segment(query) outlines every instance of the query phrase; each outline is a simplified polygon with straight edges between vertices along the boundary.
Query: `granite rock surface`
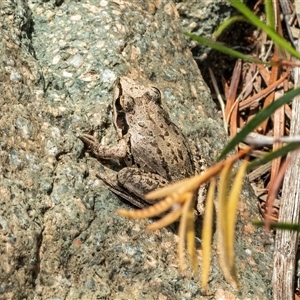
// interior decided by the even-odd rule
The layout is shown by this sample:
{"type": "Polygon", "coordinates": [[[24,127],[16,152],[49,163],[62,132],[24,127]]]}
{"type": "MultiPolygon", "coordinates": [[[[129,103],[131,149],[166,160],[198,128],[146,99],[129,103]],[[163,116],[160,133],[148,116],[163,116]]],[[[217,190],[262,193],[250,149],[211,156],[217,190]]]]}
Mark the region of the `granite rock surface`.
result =
{"type": "Polygon", "coordinates": [[[151,220],[137,221],[127,219],[114,214],[117,208],[131,208],[128,204],[111,193],[94,174],[103,171],[103,166],[93,158],[86,155],[83,144],[75,135],[82,132],[95,132],[104,143],[114,143],[116,138],[111,121],[111,93],[114,80],[119,76],[125,75],[144,82],[150,82],[162,90],[164,104],[174,122],[179,125],[187,136],[195,141],[199,151],[212,163],[227,139],[212,100],[182,33],[178,13],[171,1],[130,1],[116,0],[48,1],[2,0],[0,8],[1,17],[0,36],[1,50],[0,89],[1,116],[0,121],[0,191],[1,195],[0,222],[0,299],[223,299],[270,299],[270,284],[272,251],[267,248],[260,232],[251,225],[251,220],[258,217],[255,198],[246,183],[241,201],[239,222],[237,227],[236,258],[242,289],[237,293],[225,282],[214,255],[212,262],[209,297],[201,294],[198,277],[189,270],[182,276],[178,269],[176,226],[155,232],[148,232],[144,229],[151,220]]]}

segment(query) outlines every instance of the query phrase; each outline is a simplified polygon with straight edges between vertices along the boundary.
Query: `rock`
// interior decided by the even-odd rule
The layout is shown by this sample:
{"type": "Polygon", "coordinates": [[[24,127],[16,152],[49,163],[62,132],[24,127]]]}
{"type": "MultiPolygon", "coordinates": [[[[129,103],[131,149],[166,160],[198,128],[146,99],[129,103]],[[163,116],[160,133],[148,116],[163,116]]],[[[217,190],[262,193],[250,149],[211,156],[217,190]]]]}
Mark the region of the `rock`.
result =
{"type": "MultiPolygon", "coordinates": [[[[152,220],[132,221],[114,214],[117,207],[130,208],[108,190],[94,175],[104,169],[95,159],[84,155],[83,143],[75,136],[81,132],[97,131],[104,140],[113,141],[115,137],[111,121],[111,87],[117,76],[124,75],[150,82],[160,88],[164,95],[164,104],[168,109],[173,120],[189,137],[194,139],[199,149],[211,162],[221,149],[226,139],[213,102],[181,32],[177,11],[169,1],[65,1],[45,1],[3,0],[1,6],[1,67],[0,71],[1,135],[1,168],[0,267],[0,299],[202,299],[198,279],[189,270],[183,277],[178,269],[176,228],[169,228],[156,232],[146,232],[145,227],[152,220]]],[[[237,234],[237,261],[242,287],[238,295],[224,280],[215,257],[213,258],[210,291],[217,300],[226,292],[241,298],[269,299],[272,253],[265,250],[260,232],[249,224],[257,215],[254,197],[248,185],[245,189],[237,234]]]]}

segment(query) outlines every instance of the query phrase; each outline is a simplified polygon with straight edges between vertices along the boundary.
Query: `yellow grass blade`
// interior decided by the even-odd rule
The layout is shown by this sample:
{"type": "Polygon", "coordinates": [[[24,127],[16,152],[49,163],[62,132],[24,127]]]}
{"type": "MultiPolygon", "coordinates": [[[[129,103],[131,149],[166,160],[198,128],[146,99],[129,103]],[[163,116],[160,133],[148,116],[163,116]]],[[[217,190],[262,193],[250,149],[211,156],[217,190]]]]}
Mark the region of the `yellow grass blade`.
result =
{"type": "Polygon", "coordinates": [[[195,248],[196,250],[195,243],[195,232],[194,223],[195,219],[194,212],[194,200],[195,198],[192,194],[192,200],[190,201],[190,205],[188,209],[187,218],[187,225],[186,236],[188,252],[189,254],[191,263],[195,274],[196,274],[198,270],[198,266],[196,254],[195,248]]]}
{"type": "Polygon", "coordinates": [[[209,178],[208,179],[209,174],[205,173],[200,174],[190,178],[179,181],[174,184],[170,185],[167,186],[149,193],[149,194],[145,195],[145,199],[153,199],[162,198],[175,192],[179,194],[180,194],[197,189],[202,183],[206,182],[209,178]]]}
{"type": "Polygon", "coordinates": [[[218,201],[217,216],[219,236],[220,240],[219,239],[220,244],[219,244],[223,249],[224,247],[224,251],[220,251],[223,253],[227,253],[227,235],[226,237],[227,231],[227,214],[228,192],[228,186],[229,188],[231,174],[232,164],[226,164],[220,175],[219,188],[218,201]]]}
{"type": "Polygon", "coordinates": [[[176,203],[181,201],[181,199],[179,198],[168,197],[164,199],[155,204],[143,209],[133,210],[125,210],[121,209],[117,210],[117,213],[122,216],[131,218],[136,219],[150,218],[151,217],[157,216],[162,213],[171,208],[176,203]]]}
{"type": "Polygon", "coordinates": [[[228,240],[231,245],[230,248],[233,248],[234,240],[235,226],[237,215],[237,207],[243,183],[243,179],[248,165],[248,161],[244,160],[235,177],[232,188],[230,192],[228,204],[228,210],[227,217],[228,215],[227,224],[228,236],[228,240]]]}
{"type": "Polygon", "coordinates": [[[211,258],[211,251],[214,193],[216,182],[215,177],[221,173],[217,207],[217,225],[220,266],[227,281],[234,286],[238,287],[238,280],[234,263],[234,229],[236,221],[236,216],[238,200],[247,166],[247,162],[243,163],[236,176],[230,193],[229,200],[227,195],[229,186],[232,167],[235,162],[249,153],[252,149],[249,147],[240,151],[225,161],[216,164],[202,173],[191,178],[185,179],[174,184],[152,192],[145,196],[146,199],[166,198],[147,208],[140,210],[129,211],[125,210],[118,210],[117,213],[123,216],[136,219],[147,218],[158,216],[172,208],[163,218],[147,227],[152,231],[169,225],[174,222],[181,216],[178,235],[179,235],[178,249],[179,263],[181,271],[185,270],[184,254],[186,241],[189,254],[194,271],[197,272],[197,259],[195,249],[194,213],[193,209],[194,199],[194,192],[202,184],[208,181],[212,181],[207,198],[203,224],[202,241],[203,260],[202,285],[202,289],[206,292],[208,283],[210,262],[211,258]]]}
{"type": "Polygon", "coordinates": [[[227,224],[228,220],[227,215],[228,217],[228,198],[227,194],[230,181],[230,177],[233,163],[229,163],[227,161],[225,166],[221,173],[220,177],[219,190],[218,200],[217,219],[218,242],[219,250],[219,262],[225,278],[232,286],[237,287],[236,282],[232,275],[232,270],[228,264],[228,254],[229,250],[227,224]]]}
{"type": "MultiPolygon", "coordinates": [[[[145,199],[154,199],[163,198],[174,193],[182,194],[186,192],[192,191],[198,188],[201,184],[205,183],[215,176],[219,174],[219,172],[223,169],[225,162],[219,162],[206,170],[205,172],[197,175],[193,177],[179,181],[173,184],[151,192],[145,195],[145,199]]],[[[227,159],[226,163],[232,164],[237,160],[248,154],[252,149],[249,147],[240,151],[231,157],[227,159]]]]}
{"type": "Polygon", "coordinates": [[[227,211],[227,235],[226,233],[227,239],[227,259],[228,265],[231,271],[230,272],[233,278],[236,282],[237,287],[239,285],[234,263],[234,247],[235,231],[235,227],[237,215],[237,207],[243,183],[243,179],[248,165],[248,161],[244,160],[236,175],[234,180],[233,185],[228,198],[227,211]]]}
{"type": "Polygon", "coordinates": [[[209,186],[206,203],[203,222],[202,235],[202,288],[203,292],[206,292],[207,288],[209,275],[210,271],[211,251],[212,236],[213,224],[213,212],[214,214],[213,207],[214,195],[216,184],[216,179],[212,179],[209,186]]]}
{"type": "Polygon", "coordinates": [[[185,269],[184,256],[185,237],[187,226],[187,218],[189,208],[192,201],[193,195],[192,193],[185,193],[184,197],[185,199],[183,206],[179,228],[178,237],[179,235],[178,250],[179,262],[180,270],[183,272],[185,269]]]}
{"type": "Polygon", "coordinates": [[[180,206],[177,204],[173,205],[176,206],[178,206],[172,210],[172,211],[162,218],[154,223],[151,224],[147,226],[147,229],[150,230],[155,230],[160,229],[169,225],[172,223],[173,223],[179,218],[182,213],[182,206],[180,206]]]}

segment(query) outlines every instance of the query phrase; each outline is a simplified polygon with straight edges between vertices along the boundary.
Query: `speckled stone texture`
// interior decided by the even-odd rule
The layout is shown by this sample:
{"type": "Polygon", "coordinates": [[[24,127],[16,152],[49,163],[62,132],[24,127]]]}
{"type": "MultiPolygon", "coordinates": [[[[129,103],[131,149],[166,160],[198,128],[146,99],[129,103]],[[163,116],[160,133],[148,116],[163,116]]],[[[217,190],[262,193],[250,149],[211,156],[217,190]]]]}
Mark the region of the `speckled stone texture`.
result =
{"type": "Polygon", "coordinates": [[[95,177],[95,173],[104,171],[102,165],[84,153],[83,144],[75,135],[81,132],[97,132],[104,143],[115,142],[116,137],[111,122],[111,93],[114,80],[122,74],[144,82],[150,82],[162,90],[164,104],[174,122],[180,126],[188,137],[194,140],[199,150],[211,162],[225,143],[226,137],[207,88],[203,81],[181,32],[179,15],[170,1],[103,1],[42,1],[2,0],[0,7],[1,18],[0,25],[0,90],[1,117],[0,122],[0,200],[0,299],[208,299],[270,299],[271,253],[262,236],[251,224],[251,220],[258,217],[254,195],[246,184],[241,201],[236,245],[238,270],[242,287],[239,293],[225,283],[214,254],[212,262],[209,297],[201,295],[198,278],[188,270],[183,277],[178,270],[176,227],[148,233],[145,228],[151,220],[139,221],[129,220],[114,214],[117,207],[130,208],[127,204],[109,192],[102,182],[95,177]]]}

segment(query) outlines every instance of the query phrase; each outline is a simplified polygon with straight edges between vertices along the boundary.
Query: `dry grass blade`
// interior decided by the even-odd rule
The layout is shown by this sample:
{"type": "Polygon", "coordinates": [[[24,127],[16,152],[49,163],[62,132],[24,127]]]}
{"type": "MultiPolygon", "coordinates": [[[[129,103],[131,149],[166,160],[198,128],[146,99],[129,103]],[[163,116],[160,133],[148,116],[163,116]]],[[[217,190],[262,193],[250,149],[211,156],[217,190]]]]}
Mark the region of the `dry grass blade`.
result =
{"type": "MultiPolygon", "coordinates": [[[[231,274],[235,274],[234,255],[235,228],[236,221],[237,215],[237,208],[238,202],[242,187],[244,175],[245,175],[248,164],[248,160],[244,160],[241,166],[238,171],[234,180],[233,185],[228,198],[227,211],[226,213],[227,217],[227,228],[226,232],[227,240],[227,259],[229,267],[231,271],[231,274]]],[[[235,279],[237,283],[237,278],[235,278],[235,279]]]]}
{"type": "Polygon", "coordinates": [[[153,205],[148,207],[144,209],[136,210],[129,210],[131,211],[121,209],[116,211],[118,214],[123,216],[125,217],[129,217],[135,219],[140,219],[153,217],[158,215],[166,211],[172,207],[175,204],[181,201],[181,199],[177,197],[176,198],[176,194],[166,198],[153,205]]]}
{"type": "MultiPolygon", "coordinates": [[[[187,192],[191,192],[197,190],[199,186],[207,182],[220,173],[224,166],[225,162],[223,161],[216,164],[209,168],[203,173],[196,175],[193,177],[179,181],[171,185],[161,188],[149,193],[149,194],[145,195],[145,199],[149,200],[153,199],[162,198],[166,197],[170,195],[182,195],[187,192]]],[[[232,163],[236,161],[249,153],[253,149],[250,147],[246,147],[246,148],[233,155],[227,159],[226,163],[232,163]]],[[[123,215],[126,216],[128,215],[123,215]]]]}
{"type": "Polygon", "coordinates": [[[159,220],[150,225],[147,226],[147,229],[150,230],[157,230],[167,226],[173,223],[179,219],[182,213],[182,206],[180,205],[174,204],[176,205],[173,205],[171,212],[159,220]]]}
{"type": "Polygon", "coordinates": [[[233,271],[228,261],[230,249],[228,238],[227,224],[228,220],[228,194],[227,196],[230,180],[230,176],[232,168],[232,164],[227,163],[221,173],[220,178],[219,190],[218,201],[217,226],[218,235],[219,257],[219,262],[226,280],[233,286],[237,288],[238,287],[238,283],[235,277],[235,272],[231,272],[233,271]]]}
{"type": "Polygon", "coordinates": [[[231,136],[235,135],[237,131],[237,119],[238,107],[239,106],[235,105],[235,101],[237,93],[238,86],[240,81],[241,73],[242,61],[238,60],[236,63],[233,73],[227,100],[226,105],[225,117],[223,118],[228,122],[227,127],[230,126],[230,132],[231,136]]]}
{"type": "MultiPolygon", "coordinates": [[[[284,107],[279,108],[274,115],[274,130],[273,128],[274,134],[274,138],[277,138],[283,136],[284,132],[284,107]]],[[[267,188],[272,187],[277,178],[281,163],[282,159],[280,156],[279,158],[272,160],[270,181],[267,188]]],[[[273,151],[277,151],[276,150],[281,148],[282,147],[282,143],[277,142],[273,144],[273,151]]]]}
{"type": "MultiPolygon", "coordinates": [[[[276,66],[272,66],[272,68],[269,81],[268,84],[269,86],[273,84],[278,78],[279,71],[279,67],[275,65],[276,66]]],[[[275,91],[275,90],[271,92],[266,98],[263,105],[264,108],[268,106],[270,103],[274,101],[275,91]]],[[[263,133],[267,132],[266,131],[267,125],[269,121],[269,118],[262,122],[260,126],[262,130],[263,133]]],[[[275,47],[274,54],[274,58],[276,58],[277,59],[279,55],[277,47],[275,47]]]]}
{"type": "MultiPolygon", "coordinates": [[[[227,231],[227,212],[228,194],[228,190],[230,182],[232,166],[232,164],[226,164],[220,175],[219,189],[218,198],[217,217],[218,215],[217,222],[217,227],[219,239],[219,247],[224,250],[221,251],[223,255],[224,253],[225,255],[227,251],[227,235],[226,237],[227,231]]],[[[222,257],[220,258],[226,262],[226,254],[225,257],[225,258],[222,257]]]]}
{"type": "Polygon", "coordinates": [[[288,76],[288,74],[284,74],[282,77],[272,84],[265,89],[251,97],[239,103],[239,110],[242,110],[247,108],[252,104],[255,102],[257,102],[268,95],[270,93],[276,89],[288,76]]]}
{"type": "MultiPolygon", "coordinates": [[[[226,161],[218,163],[208,169],[203,173],[188,179],[185,179],[170,186],[165,187],[146,195],[146,199],[161,198],[166,196],[166,198],[151,206],[145,209],[132,211],[120,210],[117,212],[124,216],[137,219],[158,216],[169,210],[171,210],[158,221],[148,226],[148,229],[155,230],[169,225],[180,218],[179,230],[178,234],[179,238],[178,247],[179,265],[182,272],[185,268],[185,261],[184,257],[186,244],[191,264],[196,274],[197,270],[197,260],[195,248],[194,208],[195,204],[195,193],[202,184],[210,180],[211,182],[204,214],[203,233],[203,268],[202,287],[204,291],[207,289],[211,251],[213,214],[214,192],[216,185],[216,181],[215,177],[221,174],[220,194],[221,192],[218,214],[218,230],[220,233],[220,248],[223,253],[220,263],[225,277],[229,283],[236,287],[237,283],[235,271],[233,263],[227,264],[226,259],[228,258],[229,248],[234,246],[228,245],[227,239],[228,225],[226,224],[228,211],[227,204],[228,199],[227,194],[231,170],[235,162],[252,151],[252,147],[247,147],[230,157],[226,161]]],[[[231,203],[230,209],[236,209],[236,203],[231,203]]],[[[235,189],[234,197],[238,198],[238,188],[235,189]]],[[[234,216],[231,223],[233,228],[235,223],[234,216]]]]}
{"type": "Polygon", "coordinates": [[[184,257],[184,252],[185,238],[187,227],[188,217],[188,213],[191,207],[191,205],[193,201],[193,194],[191,193],[187,193],[184,195],[185,201],[183,205],[182,213],[180,222],[178,236],[179,234],[178,250],[179,260],[180,270],[183,272],[185,270],[184,257]]]}
{"type": "Polygon", "coordinates": [[[216,185],[216,181],[214,178],[210,183],[209,189],[208,191],[205,209],[204,216],[202,232],[202,289],[205,294],[207,288],[210,268],[211,252],[212,235],[213,221],[213,212],[214,194],[216,185]]]}
{"type": "Polygon", "coordinates": [[[194,218],[195,218],[194,213],[194,202],[195,196],[194,198],[192,194],[192,200],[190,203],[187,215],[187,222],[186,237],[186,241],[189,255],[193,270],[196,275],[198,268],[197,260],[195,248],[195,237],[194,218]]]}
{"type": "MultiPolygon", "coordinates": [[[[284,105],[274,112],[273,123],[273,129],[274,137],[277,138],[283,136],[285,131],[285,120],[284,105]]],[[[276,181],[277,175],[278,174],[281,162],[281,157],[272,161],[272,165],[269,186],[272,186],[274,181],[276,181]]],[[[274,91],[265,99],[263,107],[266,107],[272,102],[279,98],[284,92],[282,87],[280,91],[274,91]]],[[[269,84],[270,85],[275,82],[278,77],[280,70],[279,65],[274,64],[272,67],[269,84]]],[[[278,3],[276,3],[277,13],[276,12],[277,23],[276,21],[278,27],[277,30],[280,35],[283,36],[280,19],[278,7],[278,3]]],[[[272,61],[276,61],[280,60],[279,48],[275,46],[274,51],[273,57],[272,61]]],[[[266,132],[269,119],[267,119],[260,125],[264,133],[266,132]]],[[[281,143],[275,143],[273,146],[273,151],[274,151],[282,146],[281,143]]],[[[289,70],[286,74],[290,74],[289,70]]],[[[268,199],[267,204],[268,206],[268,199]]]]}
{"type": "MultiPolygon", "coordinates": [[[[285,117],[284,106],[283,106],[276,110],[274,114],[273,121],[273,135],[275,139],[283,136],[285,132],[285,117]]],[[[282,160],[281,157],[272,161],[271,173],[270,180],[268,187],[269,187],[273,186],[273,182],[277,180],[277,178],[281,163],[282,160]]],[[[282,143],[278,142],[277,142],[273,144],[273,151],[275,151],[280,148],[282,147],[282,143]]],[[[277,99],[284,94],[283,88],[280,89],[282,90],[276,91],[275,98],[278,98],[277,99]]],[[[267,202],[268,204],[268,199],[267,202]]]]}
{"type": "Polygon", "coordinates": [[[270,186],[269,192],[267,196],[266,206],[265,223],[265,228],[268,232],[270,229],[270,223],[275,219],[272,215],[272,209],[274,205],[275,200],[279,190],[282,184],[283,178],[286,172],[289,162],[290,164],[291,157],[289,156],[283,164],[280,169],[275,180],[274,179],[273,184],[274,185],[270,186]]]}
{"type": "Polygon", "coordinates": [[[261,76],[265,84],[268,85],[270,80],[270,75],[266,69],[265,66],[258,64],[256,65],[259,71],[259,73],[261,76]]]}
{"type": "Polygon", "coordinates": [[[205,183],[212,177],[219,173],[219,169],[223,163],[222,161],[221,163],[216,165],[209,169],[205,172],[190,178],[179,181],[173,184],[154,191],[149,193],[150,194],[145,195],[145,199],[149,200],[154,199],[161,198],[165,197],[174,193],[181,194],[183,194],[190,191],[196,190],[200,185],[205,183]]]}
{"type": "Polygon", "coordinates": [[[217,98],[222,112],[224,124],[224,129],[227,131],[228,124],[226,123],[225,112],[225,106],[224,101],[222,97],[217,84],[216,79],[211,69],[212,68],[208,68],[208,69],[210,76],[212,84],[214,88],[216,94],[216,98],[217,98]]]}

